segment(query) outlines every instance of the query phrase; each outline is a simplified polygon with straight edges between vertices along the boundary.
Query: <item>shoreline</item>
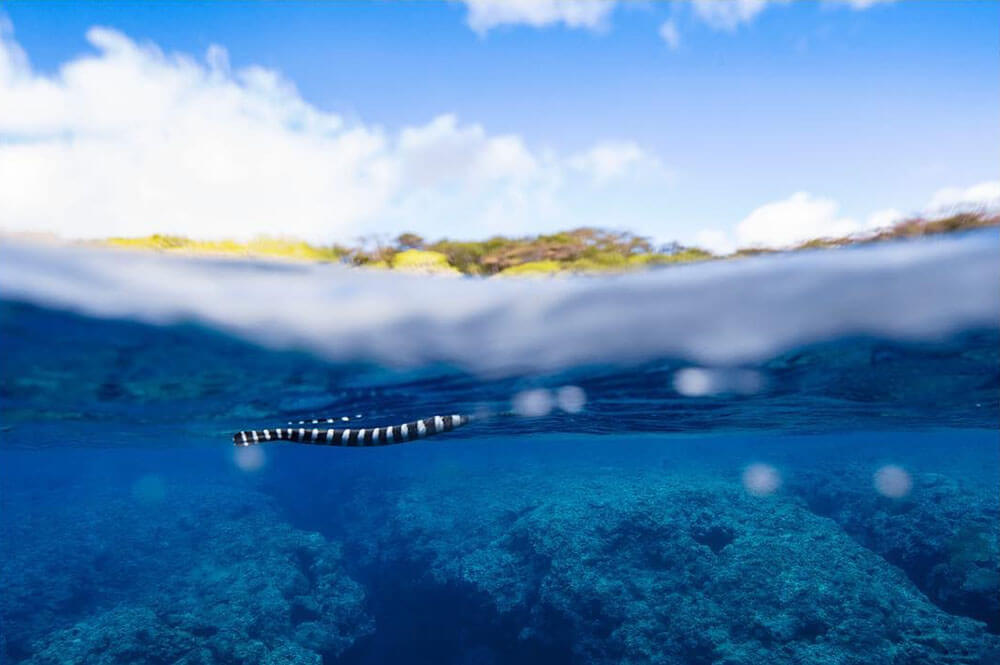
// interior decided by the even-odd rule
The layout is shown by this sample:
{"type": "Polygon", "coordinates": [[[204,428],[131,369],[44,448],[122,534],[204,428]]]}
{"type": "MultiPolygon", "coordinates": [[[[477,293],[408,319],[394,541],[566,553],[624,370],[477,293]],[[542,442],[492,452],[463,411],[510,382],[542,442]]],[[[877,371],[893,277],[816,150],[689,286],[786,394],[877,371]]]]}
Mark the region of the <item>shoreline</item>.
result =
{"type": "Polygon", "coordinates": [[[204,240],[161,234],[138,237],[115,237],[99,239],[72,240],[45,233],[0,233],[0,237],[26,239],[45,244],[98,247],[172,254],[196,258],[269,260],[296,263],[335,263],[352,267],[420,274],[491,277],[540,277],[623,274],[676,265],[745,258],[767,254],[782,254],[841,248],[1000,227],[1000,213],[976,211],[958,213],[930,219],[917,217],[861,235],[833,238],[817,238],[787,248],[760,247],[742,248],[727,254],[715,254],[697,247],[686,247],[676,243],[657,248],[647,239],[628,233],[585,228],[551,234],[514,238],[496,237],[481,241],[459,241],[441,240],[430,243],[413,234],[402,234],[391,244],[380,244],[375,247],[312,244],[300,239],[276,236],[259,236],[248,241],[222,240],[204,240]]]}

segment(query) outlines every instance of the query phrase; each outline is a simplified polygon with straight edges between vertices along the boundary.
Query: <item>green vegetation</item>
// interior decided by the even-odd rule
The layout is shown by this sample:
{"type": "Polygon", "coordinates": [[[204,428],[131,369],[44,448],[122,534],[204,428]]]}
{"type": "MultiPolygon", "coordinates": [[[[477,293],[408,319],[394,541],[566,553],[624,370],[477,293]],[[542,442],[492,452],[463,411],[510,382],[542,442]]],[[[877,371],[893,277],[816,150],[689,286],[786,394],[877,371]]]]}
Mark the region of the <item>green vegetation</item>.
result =
{"type": "MultiPolygon", "coordinates": [[[[480,242],[442,240],[426,246],[431,250],[445,254],[449,263],[465,274],[514,276],[565,273],[590,273],[621,272],[653,265],[699,260],[713,258],[711,254],[699,249],[674,247],[657,252],[648,239],[630,233],[588,228],[581,228],[554,234],[520,238],[496,237],[480,242]]],[[[406,233],[407,242],[422,242],[420,238],[406,233]]]]}
{"type": "Polygon", "coordinates": [[[900,238],[911,238],[923,236],[964,231],[1000,225],[1000,214],[991,214],[984,212],[962,212],[940,218],[930,219],[922,217],[913,217],[902,221],[890,228],[879,232],[869,240],[876,241],[900,238]]]}
{"type": "Polygon", "coordinates": [[[393,269],[410,272],[440,274],[461,274],[458,269],[449,264],[447,257],[439,252],[416,249],[407,249],[394,254],[391,258],[391,263],[386,264],[393,269]]]}
{"type": "MultiPolygon", "coordinates": [[[[315,246],[299,240],[263,237],[243,243],[232,241],[199,241],[177,236],[159,235],[137,238],[112,238],[105,241],[108,245],[125,248],[174,252],[337,262],[360,266],[420,273],[489,276],[546,276],[562,274],[597,274],[623,272],[723,258],[738,258],[784,251],[765,248],[747,248],[722,258],[700,248],[674,244],[657,248],[647,239],[630,233],[590,228],[580,228],[554,234],[515,238],[498,236],[482,241],[457,241],[444,239],[429,243],[415,233],[404,233],[389,243],[374,236],[361,239],[358,247],[315,246]]],[[[792,250],[831,249],[852,245],[970,230],[1000,225],[1000,215],[983,212],[965,212],[934,219],[915,217],[868,235],[840,238],[818,238],[801,244],[792,250]]]]}
{"type": "MultiPolygon", "coordinates": [[[[794,250],[809,249],[825,249],[843,247],[843,246],[912,238],[986,228],[1000,225],[1000,214],[980,212],[961,212],[943,217],[930,219],[918,216],[907,218],[887,228],[878,230],[871,234],[853,237],[829,238],[814,239],[796,246],[794,250]]],[[[758,253],[768,252],[774,250],[742,250],[739,254],[744,255],[752,251],[758,253]]]]}
{"type": "Polygon", "coordinates": [[[338,261],[350,251],[336,246],[330,247],[317,247],[300,240],[263,237],[242,243],[229,240],[213,241],[200,241],[178,236],[156,234],[151,236],[136,238],[110,238],[105,241],[108,245],[130,249],[149,249],[185,253],[280,258],[313,261],[338,261]]]}
{"type": "Polygon", "coordinates": [[[557,274],[564,271],[564,265],[555,260],[544,260],[540,261],[531,261],[508,268],[498,274],[505,276],[515,277],[520,276],[540,276],[557,274]]]}

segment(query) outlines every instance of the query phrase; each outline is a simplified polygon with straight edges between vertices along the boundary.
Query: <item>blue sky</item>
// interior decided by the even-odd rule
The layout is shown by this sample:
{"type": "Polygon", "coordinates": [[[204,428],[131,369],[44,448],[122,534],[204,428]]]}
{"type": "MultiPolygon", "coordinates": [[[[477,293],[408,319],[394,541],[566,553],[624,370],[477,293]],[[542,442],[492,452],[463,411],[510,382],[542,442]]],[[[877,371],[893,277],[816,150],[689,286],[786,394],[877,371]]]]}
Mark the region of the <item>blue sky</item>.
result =
{"type": "MultiPolygon", "coordinates": [[[[724,245],[792,240],[818,231],[856,230],[896,214],[923,211],[934,202],[991,201],[998,175],[1000,88],[1000,2],[766,3],[744,0],[723,17],[687,3],[605,4],[596,18],[564,19],[559,7],[547,14],[532,10],[479,14],[464,3],[3,3],[11,27],[6,41],[25,55],[30,78],[63,86],[66,106],[78,106],[62,73],[68,63],[108,54],[86,37],[93,26],[111,28],[140,49],[159,49],[165,69],[175,53],[204,64],[209,47],[223,47],[233,80],[245,68],[266,68],[295,90],[297,104],[383,139],[337,192],[364,201],[339,217],[317,212],[338,202],[295,203],[288,214],[310,217],[288,229],[315,239],[411,229],[433,236],[476,237],[506,230],[518,233],[584,223],[634,229],[661,239],[724,245]],[[427,128],[444,115],[453,119],[417,142],[451,147],[417,153],[415,165],[399,154],[407,130],[427,128]],[[507,154],[499,176],[494,156],[472,187],[458,175],[476,150],[507,154]],[[448,177],[420,179],[429,155],[448,177]],[[536,170],[531,182],[505,171],[521,164],[536,170]],[[490,141],[513,139],[506,148],[490,141]]],[[[155,198],[103,209],[86,223],[54,220],[67,211],[33,209],[29,200],[4,213],[64,234],[90,235],[148,230],[126,218],[139,216],[155,198]]],[[[130,126],[113,108],[95,108],[87,121],[56,119],[43,131],[12,119],[0,131],[7,146],[68,141],[110,118],[130,126]]],[[[285,231],[284,223],[196,220],[200,198],[160,216],[155,223],[211,235],[285,231]]],[[[275,199],[251,208],[278,211],[281,197],[315,197],[322,185],[272,193],[275,199]]],[[[207,206],[218,214],[239,191],[236,183],[207,206]]],[[[14,91],[3,118],[30,110],[14,91]]],[[[281,121],[297,143],[310,137],[286,116],[281,121]]],[[[145,173],[139,189],[149,189],[163,173],[145,173]]],[[[121,88],[120,95],[126,108],[140,91],[121,88]]],[[[90,188],[121,186],[120,176],[90,188]]],[[[136,145],[131,134],[114,145],[136,145]]],[[[196,140],[198,132],[170,140],[196,140]]]]}

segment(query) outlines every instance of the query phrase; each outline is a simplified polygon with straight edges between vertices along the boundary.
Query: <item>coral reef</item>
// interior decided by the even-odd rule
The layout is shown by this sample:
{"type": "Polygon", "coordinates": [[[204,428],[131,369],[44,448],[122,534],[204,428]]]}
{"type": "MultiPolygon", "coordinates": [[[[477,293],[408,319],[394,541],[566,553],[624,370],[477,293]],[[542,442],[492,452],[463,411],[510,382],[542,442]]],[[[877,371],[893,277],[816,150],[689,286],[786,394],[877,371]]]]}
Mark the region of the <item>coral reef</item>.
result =
{"type": "MultiPolygon", "coordinates": [[[[828,462],[810,469],[789,467],[785,487],[767,496],[752,495],[717,469],[578,466],[493,469],[477,465],[429,466],[389,479],[370,473],[343,476],[323,488],[296,484],[284,500],[303,506],[296,519],[324,526],[337,540],[291,526],[266,495],[244,489],[142,476],[126,491],[83,486],[32,490],[6,497],[0,565],[0,613],[6,650],[0,660],[33,665],[155,663],[226,665],[233,663],[360,665],[383,662],[442,663],[657,663],[666,665],[833,664],[931,665],[944,662],[977,665],[1000,662],[1000,639],[988,623],[996,596],[995,497],[931,474],[913,473],[913,491],[898,500],[877,495],[860,462],[828,462]]],[[[281,469],[309,484],[309,474],[285,457],[281,469]]],[[[288,477],[261,478],[291,489],[288,477]]]]}
{"type": "Polygon", "coordinates": [[[962,487],[955,480],[933,473],[914,474],[912,491],[897,499],[882,496],[873,490],[867,468],[848,468],[805,470],[799,474],[792,489],[805,500],[812,511],[831,518],[860,543],[904,570],[913,582],[936,604],[951,613],[972,617],[986,623],[993,633],[1000,632],[1000,525],[997,520],[998,499],[995,487],[982,491],[962,487]]]}
{"type": "Polygon", "coordinates": [[[151,482],[137,484],[135,498],[89,499],[61,510],[38,511],[45,523],[20,514],[10,521],[19,532],[4,557],[0,602],[10,658],[38,665],[62,663],[122,664],[127,663],[317,663],[339,655],[358,638],[372,631],[372,619],[364,612],[365,591],[344,571],[340,547],[319,535],[293,529],[278,518],[263,495],[211,486],[197,491],[151,482]]]}
{"type": "Polygon", "coordinates": [[[889,664],[988,663],[1000,658],[1000,642],[978,622],[946,613],[928,601],[899,569],[846,534],[834,521],[813,514],[792,496],[755,497],[733,484],[710,479],[672,479],[658,473],[617,471],[552,475],[467,476],[414,484],[377,511],[367,502],[367,520],[357,522],[359,556],[369,564],[372,576],[384,579],[405,562],[423,568],[428,582],[447,588],[465,588],[467,596],[492,603],[496,621],[520,625],[519,640],[560,643],[574,662],[691,664],[786,663],[889,664]]]}

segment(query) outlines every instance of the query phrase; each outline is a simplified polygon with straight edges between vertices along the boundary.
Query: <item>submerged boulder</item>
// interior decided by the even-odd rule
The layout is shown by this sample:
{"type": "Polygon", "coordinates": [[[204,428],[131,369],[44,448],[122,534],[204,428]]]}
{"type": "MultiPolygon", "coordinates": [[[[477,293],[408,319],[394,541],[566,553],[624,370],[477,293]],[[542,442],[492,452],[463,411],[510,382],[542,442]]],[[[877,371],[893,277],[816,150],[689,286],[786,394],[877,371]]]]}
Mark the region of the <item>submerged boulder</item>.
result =
{"type": "Polygon", "coordinates": [[[213,664],[254,662],[279,664],[306,663],[318,665],[325,658],[335,658],[373,629],[372,619],[364,612],[365,590],[345,572],[340,546],[319,535],[294,529],[281,520],[262,494],[218,487],[186,488],[168,486],[153,505],[118,498],[84,504],[82,510],[48,511],[47,518],[63,515],[58,524],[25,535],[26,539],[13,548],[17,558],[5,571],[4,586],[13,592],[4,599],[5,628],[13,627],[8,648],[13,659],[39,665],[70,663],[108,664],[155,663],[213,664]],[[88,589],[72,598],[63,593],[47,592],[46,572],[59,567],[61,580],[87,580],[88,589]]]}
{"type": "Polygon", "coordinates": [[[974,618],[986,623],[992,632],[1000,634],[1000,522],[997,518],[1000,507],[995,487],[965,487],[954,480],[935,473],[913,473],[911,490],[897,498],[883,496],[874,490],[868,468],[849,468],[802,471],[790,488],[815,512],[835,520],[849,535],[899,568],[936,604],[949,612],[974,618]]]}
{"type": "Polygon", "coordinates": [[[364,555],[374,575],[391,576],[395,567],[420,565],[433,583],[461,589],[492,604],[498,623],[516,623],[520,640],[559,641],[575,661],[601,663],[737,664],[742,663],[987,663],[1000,656],[997,640],[978,622],[948,614],[931,603],[898,568],[851,538],[834,522],[811,513],[797,501],[785,496],[752,497],[737,485],[712,480],[670,479],[657,474],[616,471],[543,477],[526,473],[422,482],[396,495],[378,512],[367,498],[369,521],[357,524],[359,534],[378,534],[364,555]]]}

